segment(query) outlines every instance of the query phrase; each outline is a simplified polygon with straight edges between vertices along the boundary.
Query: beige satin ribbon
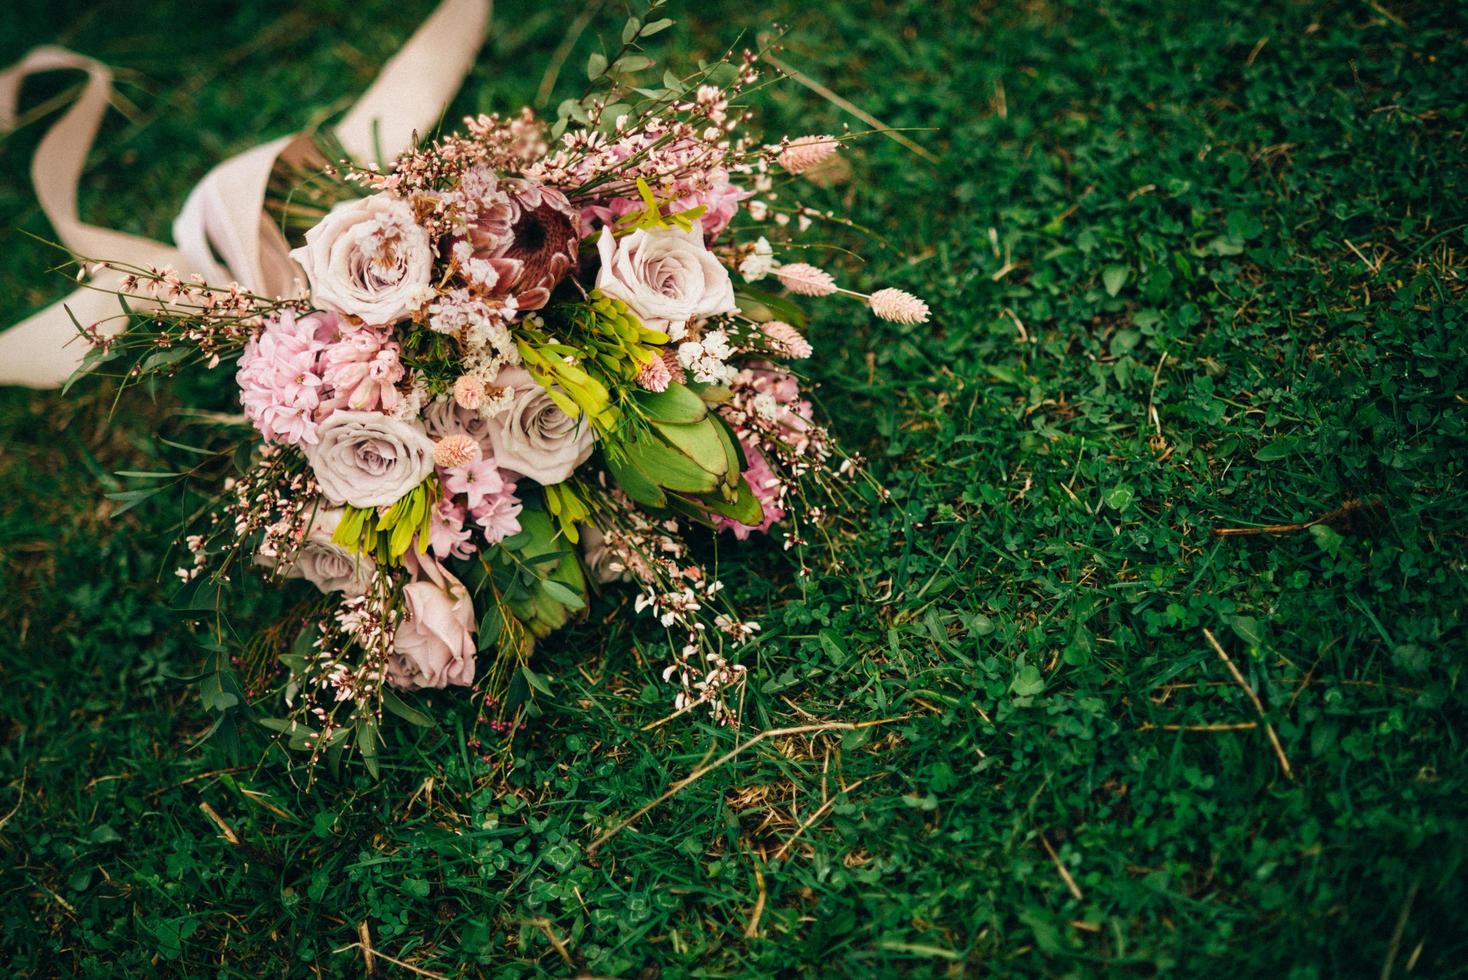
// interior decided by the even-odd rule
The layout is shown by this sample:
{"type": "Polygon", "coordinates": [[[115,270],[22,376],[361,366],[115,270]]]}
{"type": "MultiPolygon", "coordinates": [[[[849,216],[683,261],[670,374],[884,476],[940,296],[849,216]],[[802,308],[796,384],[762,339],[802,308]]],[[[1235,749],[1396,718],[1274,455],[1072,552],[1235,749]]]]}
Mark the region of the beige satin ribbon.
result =
{"type": "MultiPolygon", "coordinates": [[[[252,291],[273,296],[301,295],[306,287],[299,269],[289,257],[285,238],[263,210],[267,181],[278,157],[310,138],[300,133],[257,146],[216,166],[192,190],[172,228],[177,247],[81,221],[76,208],[77,186],[111,94],[112,72],[100,62],[55,46],[37,48],[0,75],[0,132],[15,127],[21,85],[28,75],[60,69],[84,70],[89,76],[79,98],[42,138],[31,167],[38,201],[62,244],[78,255],[142,266],[166,266],[203,275],[210,283],[238,282],[252,291]]],[[[384,67],[370,87],[334,128],[339,143],[356,160],[386,162],[410,146],[414,133],[430,132],[468,74],[488,27],[492,0],[444,0],[384,67]]],[[[62,384],[81,362],[85,349],[75,325],[87,326],[121,314],[115,291],[121,278],[104,270],[81,289],[0,334],[0,384],[52,389],[62,384]]]]}

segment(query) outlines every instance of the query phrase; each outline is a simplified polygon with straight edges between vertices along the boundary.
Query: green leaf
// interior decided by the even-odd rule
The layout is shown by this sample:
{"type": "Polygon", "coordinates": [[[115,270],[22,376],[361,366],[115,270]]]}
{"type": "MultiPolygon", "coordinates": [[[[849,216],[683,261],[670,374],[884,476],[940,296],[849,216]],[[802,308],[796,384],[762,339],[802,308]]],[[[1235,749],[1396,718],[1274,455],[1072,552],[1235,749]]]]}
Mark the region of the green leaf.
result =
{"type": "Polygon", "coordinates": [[[757,526],[764,520],[764,513],[761,503],[750,487],[742,475],[736,488],[736,497],[732,502],[716,494],[705,495],[692,499],[697,508],[729,519],[748,526],[757,526]]]}
{"type": "Polygon", "coordinates": [[[758,322],[775,319],[782,320],[798,328],[804,328],[808,322],[808,316],[805,311],[790,299],[759,288],[753,285],[746,284],[740,286],[736,294],[736,302],[742,314],[758,322]]]}
{"type": "Polygon", "coordinates": [[[1116,297],[1130,277],[1130,270],[1128,266],[1113,264],[1107,266],[1102,272],[1102,281],[1105,289],[1109,296],[1116,297]]]}
{"type": "Polygon", "coordinates": [[[1122,511],[1128,508],[1134,499],[1135,494],[1132,488],[1126,485],[1118,485],[1107,492],[1104,496],[1104,502],[1114,510],[1122,511]]]}
{"type": "Polygon", "coordinates": [[[688,425],[676,425],[654,421],[652,425],[656,432],[668,443],[700,468],[718,478],[727,475],[731,467],[731,458],[721,437],[717,422],[707,417],[700,422],[688,425]]]}
{"type": "Polygon", "coordinates": [[[606,71],[608,63],[606,56],[598,52],[594,52],[588,57],[587,68],[587,74],[588,80],[594,81],[602,76],[606,71]]]}
{"type": "Polygon", "coordinates": [[[628,73],[641,71],[651,67],[655,64],[653,59],[644,55],[628,55],[619,59],[616,64],[617,71],[628,73]]]}
{"type": "Polygon", "coordinates": [[[429,716],[406,703],[398,694],[389,687],[383,686],[382,691],[383,707],[387,710],[410,724],[419,727],[430,728],[434,727],[434,722],[429,716]]]}
{"type": "Polygon", "coordinates": [[[547,681],[528,667],[522,665],[521,670],[523,677],[530,688],[538,692],[547,696],[552,696],[552,691],[547,681]]]}
{"type": "Polygon", "coordinates": [[[1263,633],[1258,620],[1253,617],[1242,615],[1232,617],[1230,624],[1236,634],[1250,646],[1259,646],[1263,640],[1263,633]]]}
{"type": "Polygon", "coordinates": [[[646,476],[629,461],[611,452],[604,454],[604,460],[610,473],[620,489],[628,495],[633,501],[648,507],[659,508],[666,506],[667,500],[666,495],[650,477],[646,476]]]}
{"type": "Polygon", "coordinates": [[[1300,449],[1301,443],[1299,439],[1291,437],[1278,437],[1261,447],[1254,455],[1256,460],[1266,462],[1282,459],[1295,453],[1300,449]]]}
{"type": "Polygon", "coordinates": [[[478,649],[482,651],[488,649],[496,644],[505,625],[504,616],[499,603],[492,600],[487,603],[478,625],[477,635],[478,649]]]}
{"type": "Polygon", "coordinates": [[[378,723],[371,715],[362,715],[357,718],[355,726],[355,744],[371,776],[375,779],[381,775],[377,758],[378,748],[378,723]]]}
{"type": "Polygon", "coordinates": [[[1018,696],[1024,697],[1040,695],[1044,691],[1046,686],[1044,676],[1035,665],[1026,664],[1017,672],[1012,681],[1010,687],[1011,692],[1018,696]]]}
{"type": "MultiPolygon", "coordinates": [[[[695,493],[703,493],[714,489],[718,484],[721,473],[712,472],[690,459],[684,453],[653,436],[648,435],[628,442],[624,448],[628,461],[647,481],[670,490],[695,493]]],[[[722,459],[722,449],[716,445],[720,459],[722,459]]]]}
{"type": "Polygon", "coordinates": [[[573,591],[565,585],[552,579],[546,579],[541,582],[541,587],[549,597],[572,610],[584,609],[586,604],[583,596],[573,591]]]}
{"type": "Polygon", "coordinates": [[[664,392],[636,391],[634,399],[639,407],[649,419],[665,423],[684,424],[698,423],[708,415],[708,405],[684,384],[672,382],[664,392]]]}

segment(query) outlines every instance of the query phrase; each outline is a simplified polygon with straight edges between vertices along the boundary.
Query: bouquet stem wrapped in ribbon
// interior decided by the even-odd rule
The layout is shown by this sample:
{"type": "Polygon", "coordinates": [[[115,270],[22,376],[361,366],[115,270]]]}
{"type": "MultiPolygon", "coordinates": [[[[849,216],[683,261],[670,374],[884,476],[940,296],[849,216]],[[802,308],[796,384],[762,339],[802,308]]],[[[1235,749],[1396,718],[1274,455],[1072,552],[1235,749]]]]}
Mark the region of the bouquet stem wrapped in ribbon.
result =
{"type": "MultiPolygon", "coordinates": [[[[585,613],[593,589],[625,581],[669,635],[665,677],[676,712],[705,709],[720,723],[735,722],[747,669],[738,660],[760,629],[727,603],[718,578],[692,557],[691,534],[774,534],[799,551],[846,513],[844,484],[857,469],[819,422],[795,366],[813,354],[808,316],[790,297],[847,296],[889,321],[922,322],[927,306],[898,289],[856,294],[814,264],[783,260],[792,238],[825,215],[800,204],[797,180],[840,149],[836,136],[758,141],[744,100],[760,77],[760,52],[747,52],[649,84],[640,43],[672,23],[651,13],[628,21],[617,55],[592,57],[590,90],[545,122],[530,112],[468,117],[461,132],[414,140],[426,109],[440,110],[467,69],[488,15],[487,3],[446,0],[329,139],[291,136],[225,162],[192,193],[174,230],[180,251],[80,224],[73,203],[79,165],[56,168],[56,158],[90,141],[105,101],[105,70],[93,63],[88,91],[37,152],[37,189],[92,282],[59,312],[84,339],[80,361],[29,365],[31,384],[89,371],[117,375],[125,385],[186,370],[232,370],[245,422],[186,474],[151,474],[118,497],[131,506],[172,480],[219,481],[181,535],[190,558],[178,572],[194,608],[222,608],[228,587],[250,565],[301,597],[288,616],[232,649],[220,630],[208,701],[253,715],[311,758],[356,747],[373,767],[385,712],[423,723],[407,691],[471,687],[483,705],[472,744],[487,756],[525,721],[546,681],[531,667],[534,644],[585,613]],[[373,144],[395,155],[374,163],[373,144]]],[[[57,337],[55,309],[0,337],[0,351],[57,337]]],[[[0,80],[0,108],[13,107],[19,72],[79,63],[43,51],[0,80]]]]}

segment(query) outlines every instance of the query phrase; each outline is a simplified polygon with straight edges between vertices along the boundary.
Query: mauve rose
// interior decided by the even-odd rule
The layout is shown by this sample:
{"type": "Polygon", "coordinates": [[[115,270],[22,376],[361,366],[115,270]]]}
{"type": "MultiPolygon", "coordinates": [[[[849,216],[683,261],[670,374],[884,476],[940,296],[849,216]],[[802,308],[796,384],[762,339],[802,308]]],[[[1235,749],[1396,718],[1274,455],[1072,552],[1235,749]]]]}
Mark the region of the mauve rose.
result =
{"type": "Polygon", "coordinates": [[[451,575],[439,569],[433,577],[436,581],[413,581],[403,588],[405,614],[394,635],[394,650],[388,659],[388,682],[400,689],[443,688],[451,684],[465,686],[472,684],[475,671],[475,618],[471,600],[465,587],[451,575]]]}
{"type": "Polygon", "coordinates": [[[391,505],[419,485],[433,470],[433,443],[419,423],[398,420],[376,412],[337,411],[319,425],[317,445],[306,447],[306,454],[323,495],[333,503],[365,508],[391,505]]]}
{"type": "Polygon", "coordinates": [[[573,419],[560,409],[541,386],[523,368],[509,367],[502,370],[493,384],[511,391],[510,403],[487,418],[487,434],[497,465],[548,486],[563,482],[592,452],[594,435],[586,418],[573,419]]]}
{"type": "Polygon", "coordinates": [[[477,411],[464,408],[450,398],[440,398],[428,405],[422,413],[427,434],[436,440],[452,434],[462,434],[470,436],[480,445],[485,454],[492,454],[493,450],[488,434],[488,420],[477,411]]]}
{"type": "Polygon", "coordinates": [[[603,230],[597,242],[601,263],[595,286],[605,294],[623,300],[648,328],[665,332],[675,341],[684,337],[689,320],[735,311],[736,307],[730,275],[705,244],[701,225],[696,221],[688,232],[675,228],[640,229],[617,239],[609,228],[603,230]]]}
{"type": "Polygon", "coordinates": [[[385,193],[337,204],[323,220],[306,233],[306,244],[290,253],[303,267],[311,284],[313,301],[320,307],[358,318],[370,326],[389,325],[404,318],[418,306],[432,278],[433,248],[428,232],[415,222],[410,205],[385,193]]]}
{"type": "MultiPolygon", "coordinates": [[[[347,596],[360,596],[366,591],[375,570],[375,564],[370,558],[348,550],[331,541],[343,515],[341,508],[324,508],[317,511],[307,534],[282,574],[283,578],[303,578],[312,583],[323,593],[340,592],[347,596]]],[[[255,558],[258,563],[275,571],[281,563],[280,556],[263,551],[255,558]]]]}

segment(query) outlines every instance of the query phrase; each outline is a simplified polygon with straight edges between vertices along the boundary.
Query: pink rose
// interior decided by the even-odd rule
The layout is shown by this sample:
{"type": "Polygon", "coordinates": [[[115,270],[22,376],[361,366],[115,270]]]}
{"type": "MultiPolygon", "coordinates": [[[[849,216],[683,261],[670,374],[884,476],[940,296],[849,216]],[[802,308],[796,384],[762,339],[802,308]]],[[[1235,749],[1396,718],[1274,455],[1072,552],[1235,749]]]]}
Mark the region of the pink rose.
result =
{"type": "Polygon", "coordinates": [[[558,407],[539,383],[524,368],[510,367],[502,370],[494,383],[512,393],[507,404],[488,417],[486,430],[494,459],[498,466],[548,486],[563,482],[593,451],[594,434],[587,418],[573,419],[558,407]]]}
{"type": "Polygon", "coordinates": [[[336,411],[319,425],[317,443],[306,448],[306,455],[322,493],[331,502],[365,508],[391,505],[422,483],[434,469],[433,457],[434,445],[418,422],[400,421],[375,412],[336,411]]]}
{"type": "Polygon", "coordinates": [[[419,304],[433,277],[433,247],[427,231],[416,223],[410,204],[385,193],[337,204],[321,222],[305,233],[306,244],[290,253],[306,271],[315,305],[360,319],[368,325],[387,326],[408,316],[419,304]]]}
{"type": "Polygon", "coordinates": [[[604,294],[623,300],[648,328],[665,332],[675,341],[685,337],[689,321],[737,310],[729,273],[706,246],[701,226],[696,222],[688,232],[675,228],[640,229],[617,239],[610,228],[604,228],[597,243],[601,262],[595,285],[604,294]]]}
{"type": "Polygon", "coordinates": [[[476,624],[472,603],[466,588],[454,577],[436,567],[429,572],[431,580],[412,581],[403,590],[405,614],[394,637],[394,651],[388,658],[388,682],[400,689],[443,688],[449,685],[470,686],[474,679],[476,645],[474,639],[476,624]]]}

